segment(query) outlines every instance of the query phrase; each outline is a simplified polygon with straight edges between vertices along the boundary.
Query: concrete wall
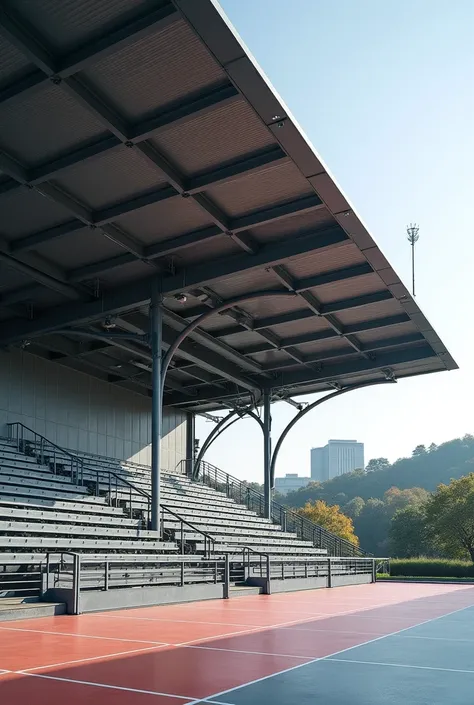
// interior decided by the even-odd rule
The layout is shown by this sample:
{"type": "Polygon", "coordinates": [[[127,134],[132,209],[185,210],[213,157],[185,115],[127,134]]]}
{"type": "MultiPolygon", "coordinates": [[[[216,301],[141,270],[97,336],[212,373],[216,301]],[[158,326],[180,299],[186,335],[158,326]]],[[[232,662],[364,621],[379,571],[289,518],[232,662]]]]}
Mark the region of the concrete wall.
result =
{"type": "MultiPolygon", "coordinates": [[[[62,447],[150,465],[151,400],[139,394],[134,393],[27,353],[15,350],[11,352],[0,351],[0,435],[7,436],[7,423],[19,421],[62,447]]],[[[186,415],[168,408],[163,419],[162,469],[175,470],[186,456],[186,415]]]]}

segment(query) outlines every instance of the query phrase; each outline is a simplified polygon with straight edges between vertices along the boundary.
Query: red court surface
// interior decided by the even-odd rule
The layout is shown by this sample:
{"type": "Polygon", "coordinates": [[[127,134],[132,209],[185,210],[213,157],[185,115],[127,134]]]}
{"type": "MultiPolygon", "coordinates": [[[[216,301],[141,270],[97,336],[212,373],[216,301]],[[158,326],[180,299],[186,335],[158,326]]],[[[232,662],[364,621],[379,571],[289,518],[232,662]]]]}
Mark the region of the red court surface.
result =
{"type": "MultiPolygon", "coordinates": [[[[474,587],[458,585],[399,584],[366,585],[205,602],[117,611],[73,617],[65,616],[0,623],[0,704],[5,705],[32,702],[36,705],[83,704],[91,705],[169,705],[203,702],[234,703],[228,692],[259,681],[270,683],[271,677],[317,661],[346,661],[356,647],[400,635],[414,627],[451,615],[451,623],[457,613],[474,605],[474,587]]],[[[419,636],[404,640],[423,650],[427,637],[419,636]]]]}

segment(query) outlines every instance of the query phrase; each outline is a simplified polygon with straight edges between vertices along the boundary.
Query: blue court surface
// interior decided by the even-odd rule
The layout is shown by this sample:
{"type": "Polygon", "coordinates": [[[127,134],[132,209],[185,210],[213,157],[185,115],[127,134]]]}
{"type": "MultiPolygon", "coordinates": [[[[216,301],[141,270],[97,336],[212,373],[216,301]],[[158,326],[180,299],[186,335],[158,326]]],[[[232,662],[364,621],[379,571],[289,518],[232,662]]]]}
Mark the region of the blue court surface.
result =
{"type": "Polygon", "coordinates": [[[266,677],[227,692],[218,694],[201,702],[234,705],[253,705],[259,703],[268,703],[272,705],[384,705],[474,705],[474,607],[468,607],[390,635],[378,637],[364,644],[349,648],[336,654],[293,667],[281,673],[266,677]]]}

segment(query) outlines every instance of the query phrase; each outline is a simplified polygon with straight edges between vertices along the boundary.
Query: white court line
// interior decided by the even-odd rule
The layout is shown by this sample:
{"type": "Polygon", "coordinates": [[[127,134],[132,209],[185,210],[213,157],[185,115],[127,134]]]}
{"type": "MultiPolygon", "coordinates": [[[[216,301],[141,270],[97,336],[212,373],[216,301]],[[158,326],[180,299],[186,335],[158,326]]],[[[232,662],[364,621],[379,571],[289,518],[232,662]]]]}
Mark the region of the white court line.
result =
{"type": "MultiPolygon", "coordinates": [[[[157,695],[165,697],[169,697],[189,701],[189,696],[174,695],[161,692],[130,688],[121,686],[98,683],[79,680],[47,675],[41,674],[31,673],[28,671],[16,671],[15,673],[27,676],[51,680],[97,687],[102,688],[144,694],[157,695]]],[[[200,702],[200,700],[196,700],[196,702],[200,702]]]]}
{"type": "Polygon", "coordinates": [[[196,624],[201,624],[223,626],[251,627],[251,624],[246,624],[223,622],[217,622],[194,620],[187,620],[167,618],[168,619],[149,617],[130,617],[107,614],[92,614],[87,616],[112,618],[128,620],[136,620],[177,623],[196,624]]]}
{"type": "Polygon", "coordinates": [[[347,630],[316,629],[306,628],[302,628],[300,629],[296,626],[290,626],[282,628],[285,630],[300,631],[309,632],[337,634],[350,634],[364,636],[379,636],[382,634],[379,632],[363,632],[347,630]]]}
{"type": "Polygon", "coordinates": [[[255,651],[251,651],[235,649],[229,649],[217,647],[210,647],[195,645],[185,645],[184,648],[190,649],[201,650],[222,651],[220,652],[237,653],[251,655],[259,655],[273,657],[280,657],[291,658],[308,661],[312,659],[312,656],[299,656],[287,654],[279,653],[274,653],[255,651]]]}
{"type": "Polygon", "coordinates": [[[439,667],[425,666],[413,665],[407,664],[389,663],[381,662],[361,661],[349,659],[340,659],[329,657],[324,660],[329,661],[347,663],[354,663],[360,665],[366,665],[385,666],[399,668],[415,669],[432,671],[436,671],[460,673],[465,673],[474,674],[474,670],[464,669],[455,669],[439,667]]]}
{"type": "Polygon", "coordinates": [[[44,634],[77,637],[89,639],[110,640],[119,642],[134,643],[140,643],[161,646],[172,646],[169,643],[147,640],[127,639],[103,636],[88,635],[77,633],[66,633],[64,632],[22,628],[6,627],[1,626],[0,631],[4,631],[34,633],[39,633],[44,634]]]}
{"type": "Polygon", "coordinates": [[[165,648],[160,646],[151,646],[141,649],[137,649],[121,652],[110,653],[94,657],[90,657],[68,661],[50,664],[42,665],[35,667],[22,670],[21,673],[25,673],[37,670],[75,664],[79,664],[102,659],[113,658],[124,655],[154,650],[159,650],[165,648]]]}
{"type": "MultiPolygon", "coordinates": [[[[458,642],[463,642],[472,643],[474,642],[474,638],[470,639],[442,637],[418,636],[407,635],[403,635],[403,638],[427,640],[443,641],[458,642]]],[[[462,622],[459,619],[458,622],[462,622]]]]}
{"type": "Polygon", "coordinates": [[[435,621],[451,614],[458,613],[468,608],[464,607],[440,616],[429,619],[412,626],[403,628],[389,634],[383,635],[357,645],[346,648],[323,657],[316,658],[308,662],[284,669],[275,673],[253,680],[239,686],[225,690],[203,698],[191,702],[186,705],[198,705],[203,702],[210,703],[213,699],[260,682],[264,681],[282,674],[290,672],[323,660],[331,658],[338,655],[369,644],[409,630],[415,627],[435,621]]]}

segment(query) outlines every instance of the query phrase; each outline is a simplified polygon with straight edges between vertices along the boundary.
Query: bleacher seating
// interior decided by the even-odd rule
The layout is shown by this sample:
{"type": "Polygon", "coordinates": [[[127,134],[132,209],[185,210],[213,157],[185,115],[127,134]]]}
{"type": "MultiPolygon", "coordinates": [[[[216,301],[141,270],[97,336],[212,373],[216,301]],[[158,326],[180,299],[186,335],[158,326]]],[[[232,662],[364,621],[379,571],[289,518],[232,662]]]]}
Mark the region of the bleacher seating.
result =
{"type": "MultiPolygon", "coordinates": [[[[222,493],[201,484],[194,483],[182,474],[162,473],[162,503],[178,516],[166,512],[163,516],[164,535],[168,540],[160,542],[158,534],[145,527],[148,503],[146,495],[150,492],[150,471],[147,467],[96,456],[82,456],[84,461],[83,485],[77,485],[61,474],[54,474],[48,465],[39,463],[35,448],[27,445],[24,449],[30,454],[21,453],[10,440],[0,439],[0,554],[8,551],[23,552],[57,550],[70,550],[99,553],[121,551],[154,553],[177,552],[181,538],[181,520],[185,520],[185,552],[204,553],[205,549],[203,532],[212,537],[214,554],[238,552],[244,546],[276,556],[299,557],[321,555],[323,551],[287,532],[271,521],[258,516],[222,493]],[[108,474],[112,472],[145,494],[141,495],[125,484],[116,486],[114,490],[115,507],[109,505],[110,482],[108,474]],[[99,496],[90,493],[91,486],[99,496]]],[[[59,465],[62,458],[58,452],[54,461],[59,465]]]]}

